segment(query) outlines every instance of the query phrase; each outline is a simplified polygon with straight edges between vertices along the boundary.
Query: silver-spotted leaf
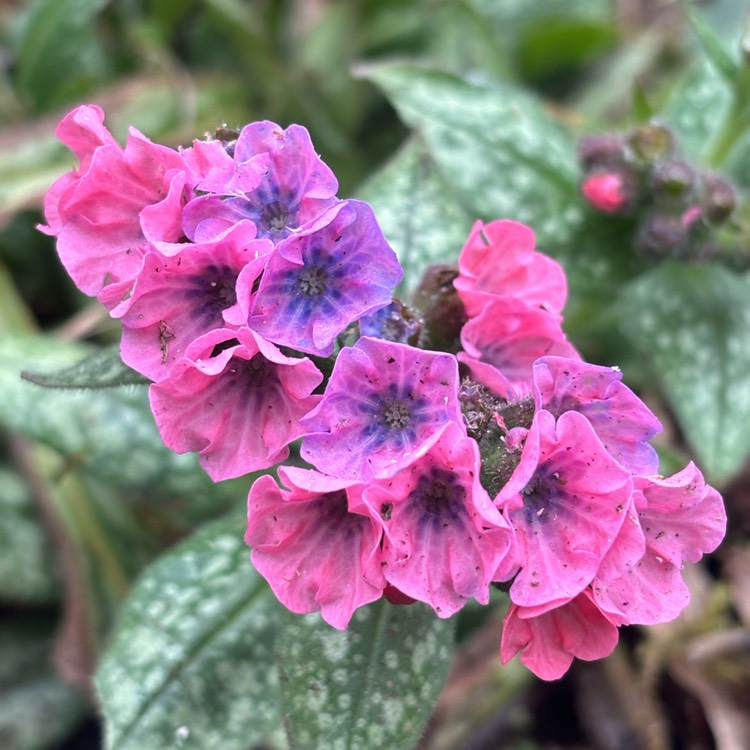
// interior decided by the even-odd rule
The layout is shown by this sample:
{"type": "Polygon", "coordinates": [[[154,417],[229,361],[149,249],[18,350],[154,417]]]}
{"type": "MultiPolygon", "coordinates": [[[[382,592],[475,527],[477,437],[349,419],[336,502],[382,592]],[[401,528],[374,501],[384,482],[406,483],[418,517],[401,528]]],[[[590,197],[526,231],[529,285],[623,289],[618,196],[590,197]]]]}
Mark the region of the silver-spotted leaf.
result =
{"type": "Polygon", "coordinates": [[[719,266],[686,266],[669,262],[635,280],[624,290],[619,308],[622,330],[655,373],[686,437],[697,455],[701,468],[715,480],[726,480],[739,469],[750,452],[750,422],[744,415],[750,413],[750,277],[734,274],[719,266]]]}
{"type": "Polygon", "coordinates": [[[422,135],[445,183],[456,193],[469,213],[484,220],[505,218],[531,224],[541,242],[562,242],[580,221],[582,205],[576,198],[579,175],[573,139],[565,129],[549,117],[535,98],[512,86],[480,83],[409,64],[395,63],[368,68],[361,73],[381,88],[394,105],[403,120],[422,135]]]}
{"type": "Polygon", "coordinates": [[[428,720],[448,672],[453,651],[453,626],[451,621],[441,620],[426,605],[394,606],[382,600],[357,611],[348,629],[343,631],[334,630],[317,615],[289,618],[277,642],[280,672],[283,716],[292,750],[370,750],[374,748],[396,748],[408,750],[416,743],[428,720]]]}
{"type": "Polygon", "coordinates": [[[128,599],[112,643],[103,658],[95,678],[106,724],[106,743],[108,750],[205,750],[246,750],[265,738],[279,723],[276,670],[274,660],[274,643],[281,608],[259,574],[252,568],[244,541],[242,518],[216,521],[164,555],[142,575],[128,599]]]}

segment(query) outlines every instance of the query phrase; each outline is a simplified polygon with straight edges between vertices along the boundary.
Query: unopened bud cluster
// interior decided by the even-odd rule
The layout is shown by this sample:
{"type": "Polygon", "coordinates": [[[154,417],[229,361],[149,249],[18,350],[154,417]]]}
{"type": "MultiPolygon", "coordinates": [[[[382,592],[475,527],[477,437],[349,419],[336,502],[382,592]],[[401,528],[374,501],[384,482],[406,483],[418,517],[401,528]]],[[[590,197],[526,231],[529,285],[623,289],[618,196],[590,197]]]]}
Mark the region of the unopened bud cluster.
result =
{"type": "Polygon", "coordinates": [[[611,215],[636,217],[637,223],[635,245],[642,255],[656,259],[671,257],[692,260],[705,260],[719,252],[715,232],[730,221],[737,203],[736,190],[724,176],[698,168],[681,156],[673,133],[664,126],[651,123],[627,133],[585,136],[579,143],[579,158],[583,171],[581,191],[586,201],[597,211],[611,215]]]}

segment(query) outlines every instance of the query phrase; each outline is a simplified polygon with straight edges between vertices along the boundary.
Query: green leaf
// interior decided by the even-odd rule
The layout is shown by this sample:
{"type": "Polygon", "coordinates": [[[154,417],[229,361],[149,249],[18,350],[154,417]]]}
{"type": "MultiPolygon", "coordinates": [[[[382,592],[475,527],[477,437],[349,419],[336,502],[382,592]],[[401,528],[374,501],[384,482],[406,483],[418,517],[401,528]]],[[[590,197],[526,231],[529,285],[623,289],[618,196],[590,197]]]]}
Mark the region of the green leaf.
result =
{"type": "Polygon", "coordinates": [[[46,373],[38,373],[30,371],[21,371],[21,377],[37,385],[48,388],[94,389],[111,388],[127,385],[143,385],[152,382],[123,363],[118,346],[114,345],[97,350],[72,366],[56,372],[46,373]]]}
{"type": "Polygon", "coordinates": [[[278,725],[277,673],[274,663],[274,641],[281,609],[260,575],[252,568],[243,538],[243,519],[235,518],[214,522],[160,558],[140,579],[126,604],[117,632],[95,676],[106,724],[108,750],[204,749],[245,750],[259,742],[278,725]]]}
{"type": "Polygon", "coordinates": [[[685,75],[670,97],[659,117],[674,130],[682,151],[688,158],[702,162],[709,151],[715,136],[731,105],[731,90],[722,76],[707,60],[703,59],[696,63],[685,75]]]}
{"type": "Polygon", "coordinates": [[[8,470],[0,469],[0,599],[26,603],[41,603],[55,601],[59,595],[59,580],[56,574],[56,565],[49,539],[40,524],[27,487],[20,476],[8,470]]]}
{"type": "Polygon", "coordinates": [[[698,457],[700,465],[714,480],[727,480],[737,472],[750,452],[750,421],[744,417],[750,410],[750,277],[735,275],[723,268],[708,266],[696,267],[667,263],[641,277],[625,288],[619,307],[623,330],[645,362],[650,364],[658,379],[684,433],[698,457]]]}
{"type": "Polygon", "coordinates": [[[0,339],[0,391],[4,394],[0,404],[0,426],[51,447],[94,476],[117,487],[155,489],[182,494],[191,499],[209,495],[217,502],[234,492],[231,483],[213,484],[199,466],[195,454],[176,455],[163,444],[149,407],[146,388],[131,386],[96,391],[44,389],[20,378],[20,371],[27,370],[38,373],[55,372],[79,362],[86,354],[86,349],[42,336],[7,336],[0,339]]]}
{"type": "Polygon", "coordinates": [[[699,14],[691,3],[685,2],[683,6],[692,27],[697,37],[704,54],[730,86],[736,82],[739,71],[739,65],[731,56],[721,40],[700,13],[699,14]]]}
{"type": "Polygon", "coordinates": [[[23,97],[32,101],[36,107],[50,108],[61,105],[83,87],[102,77],[102,71],[106,69],[107,59],[96,37],[94,19],[107,4],[107,0],[35,0],[31,5],[22,27],[16,64],[16,79],[18,88],[23,97]]]}
{"type": "Polygon", "coordinates": [[[279,658],[283,712],[291,747],[295,750],[368,750],[379,747],[409,749],[417,742],[430,716],[449,669],[453,650],[453,626],[451,621],[441,620],[425,605],[395,606],[382,600],[357,611],[348,629],[344,631],[334,630],[317,615],[290,618],[277,643],[279,658]]]}
{"type": "Polygon", "coordinates": [[[403,120],[422,135],[444,181],[454,191],[469,214],[485,220],[507,218],[531,224],[541,241],[562,241],[580,221],[581,205],[577,199],[578,169],[572,137],[548,116],[534,98],[512,87],[468,82],[455,76],[398,62],[368,68],[361,73],[380,87],[392,102],[403,120]]]}
{"type": "Polygon", "coordinates": [[[424,142],[418,136],[409,141],[397,156],[361,188],[360,196],[372,205],[379,223],[386,237],[396,252],[404,269],[404,290],[409,293],[416,287],[427,265],[434,263],[455,263],[469,233],[473,221],[441,176],[424,142]]]}

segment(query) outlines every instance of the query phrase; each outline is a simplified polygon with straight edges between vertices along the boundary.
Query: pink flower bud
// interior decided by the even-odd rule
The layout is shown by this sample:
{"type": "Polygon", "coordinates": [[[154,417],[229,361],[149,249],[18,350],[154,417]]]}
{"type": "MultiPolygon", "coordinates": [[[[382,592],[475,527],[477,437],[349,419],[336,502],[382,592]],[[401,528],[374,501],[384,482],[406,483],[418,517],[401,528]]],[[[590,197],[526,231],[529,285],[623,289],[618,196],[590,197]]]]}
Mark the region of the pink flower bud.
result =
{"type": "Polygon", "coordinates": [[[621,212],[628,204],[628,192],[625,178],[619,172],[607,172],[589,175],[584,181],[581,189],[584,197],[591,206],[602,212],[610,214],[621,212]]]}
{"type": "Polygon", "coordinates": [[[680,223],[683,228],[687,230],[697,222],[702,216],[703,212],[700,206],[694,205],[686,209],[680,217],[680,223]]]}

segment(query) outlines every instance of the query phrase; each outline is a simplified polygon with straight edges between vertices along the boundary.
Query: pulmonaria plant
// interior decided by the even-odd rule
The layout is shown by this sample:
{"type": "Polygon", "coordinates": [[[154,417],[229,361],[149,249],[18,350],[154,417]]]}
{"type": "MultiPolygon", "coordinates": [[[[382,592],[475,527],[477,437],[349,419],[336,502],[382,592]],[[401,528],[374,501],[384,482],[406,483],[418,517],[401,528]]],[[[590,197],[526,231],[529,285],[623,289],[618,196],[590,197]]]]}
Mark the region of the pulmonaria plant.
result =
{"type": "MultiPolygon", "coordinates": [[[[446,619],[472,599],[488,605],[492,587],[505,589],[510,599],[499,652],[503,663],[516,655],[544,680],[562,676],[574,659],[601,659],[615,648],[620,625],[661,623],[678,615],[690,596],[679,571],[718,546],[727,523],[721,498],[693,464],[671,477],[661,477],[651,440],[662,427],[616,369],[586,363],[562,331],[568,284],[561,265],[536,250],[532,229],[512,221],[476,222],[455,264],[430,268],[412,301],[393,297],[403,272],[368,203],[337,198],[337,179],[316,154],[304,127],[251,123],[230,139],[209,138],[177,150],[154,144],[134,129],[123,149],[106,130],[100,108],[82,105],[61,121],[57,134],[77,155],[80,165],[54,183],[47,196],[45,232],[56,236],[60,258],[80,290],[100,300],[122,324],[122,360],[151,380],[150,405],[164,441],[175,452],[197,452],[203,469],[216,481],[278,466],[278,480],[266,473],[249,490],[247,534],[252,561],[283,604],[297,614],[318,611],[334,628],[346,628],[357,609],[383,597],[397,604],[422,601],[446,619]],[[283,464],[295,443],[308,468],[283,464]]],[[[625,209],[627,180],[600,170],[617,163],[619,142],[605,142],[582,157],[597,168],[583,188],[589,201],[608,213],[625,209]]]]}

